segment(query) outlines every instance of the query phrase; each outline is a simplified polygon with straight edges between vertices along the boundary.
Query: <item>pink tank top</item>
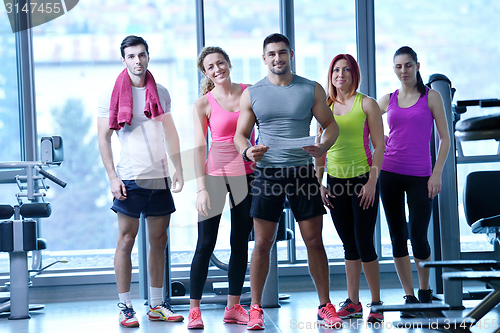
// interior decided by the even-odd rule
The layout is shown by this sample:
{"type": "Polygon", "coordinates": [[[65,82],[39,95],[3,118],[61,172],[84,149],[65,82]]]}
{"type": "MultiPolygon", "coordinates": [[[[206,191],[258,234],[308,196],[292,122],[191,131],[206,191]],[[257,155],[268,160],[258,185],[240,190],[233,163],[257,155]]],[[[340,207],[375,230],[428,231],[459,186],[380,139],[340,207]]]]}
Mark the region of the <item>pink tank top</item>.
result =
{"type": "Polygon", "coordinates": [[[428,87],[424,96],[421,96],[413,106],[406,108],[399,107],[397,99],[398,95],[398,89],[393,93],[390,98],[387,110],[387,119],[390,130],[386,145],[386,150],[383,161],[382,170],[405,175],[427,177],[432,174],[432,167],[430,151],[430,144],[434,120],[433,115],[428,106],[428,87]]]}
{"type": "MultiPolygon", "coordinates": [[[[241,111],[229,112],[221,107],[209,91],[206,95],[211,109],[210,116],[208,120],[208,125],[210,129],[212,142],[207,160],[205,166],[205,170],[206,174],[214,176],[239,176],[252,173],[254,162],[245,162],[237,150],[234,144],[234,138],[238,117],[241,111]]],[[[240,83],[243,92],[247,88],[246,85],[240,83]]],[[[255,145],[254,133],[252,133],[251,142],[255,145]]]]}

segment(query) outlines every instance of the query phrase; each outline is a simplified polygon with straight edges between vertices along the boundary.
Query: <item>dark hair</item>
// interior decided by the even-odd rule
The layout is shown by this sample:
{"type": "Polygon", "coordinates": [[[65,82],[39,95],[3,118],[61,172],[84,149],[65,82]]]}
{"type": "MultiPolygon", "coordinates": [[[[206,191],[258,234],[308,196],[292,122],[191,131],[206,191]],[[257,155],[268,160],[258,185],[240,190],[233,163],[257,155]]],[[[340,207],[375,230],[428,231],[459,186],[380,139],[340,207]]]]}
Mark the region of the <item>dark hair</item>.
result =
{"type": "Polygon", "coordinates": [[[291,50],[289,39],[285,36],[279,33],[274,33],[269,35],[264,39],[263,46],[263,50],[265,54],[265,49],[268,44],[273,43],[277,43],[281,42],[285,43],[288,49],[291,50]]]}
{"type": "MultiPolygon", "coordinates": [[[[203,64],[204,58],[210,54],[217,53],[222,55],[228,63],[230,68],[231,64],[230,59],[228,55],[222,48],[218,47],[208,46],[209,47],[204,47],[198,56],[197,63],[198,68],[202,73],[206,73],[203,64]]],[[[207,77],[203,77],[200,86],[200,96],[204,96],[207,92],[212,90],[215,86],[213,82],[209,79],[207,77]]]]}
{"type": "Polygon", "coordinates": [[[124,59],[125,55],[124,49],[127,47],[134,46],[142,44],[145,46],[146,52],[149,56],[148,46],[147,42],[141,37],[130,35],[125,38],[122,42],[120,47],[121,55],[124,59]]]}
{"type": "Polygon", "coordinates": [[[336,87],[332,84],[332,75],[334,67],[336,62],[342,59],[348,60],[349,67],[351,71],[353,82],[351,89],[349,93],[349,97],[353,96],[356,92],[358,90],[361,78],[360,70],[358,65],[356,61],[352,55],[348,54],[339,54],[333,59],[329,67],[328,74],[328,78],[327,99],[327,103],[330,107],[334,102],[340,102],[336,99],[337,95],[337,91],[336,87]]]}
{"type": "MultiPolygon", "coordinates": [[[[416,65],[418,63],[417,56],[416,52],[410,47],[408,46],[404,46],[402,47],[401,47],[396,51],[394,55],[393,60],[394,62],[395,57],[399,55],[406,55],[404,54],[411,56],[416,65]]],[[[426,87],[424,83],[423,82],[421,75],[419,71],[417,71],[417,88],[422,98],[425,95],[426,91],[426,87]]]]}

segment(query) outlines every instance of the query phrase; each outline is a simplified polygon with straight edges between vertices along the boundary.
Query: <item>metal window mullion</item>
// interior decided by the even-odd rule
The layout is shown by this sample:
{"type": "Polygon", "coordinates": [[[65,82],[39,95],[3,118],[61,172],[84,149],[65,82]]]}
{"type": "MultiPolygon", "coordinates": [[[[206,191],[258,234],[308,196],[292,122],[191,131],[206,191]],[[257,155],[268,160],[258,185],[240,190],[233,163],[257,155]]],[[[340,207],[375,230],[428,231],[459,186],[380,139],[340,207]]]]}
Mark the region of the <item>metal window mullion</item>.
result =
{"type": "MultiPolygon", "coordinates": [[[[38,156],[37,141],[36,110],[34,76],[33,46],[32,29],[31,12],[20,11],[14,15],[16,27],[15,30],[17,72],[18,86],[18,95],[20,122],[21,144],[21,159],[25,161],[36,161],[38,156]]],[[[26,3],[30,8],[30,0],[19,0],[19,8],[23,8],[26,3]]]]}
{"type": "Polygon", "coordinates": [[[374,0],[356,0],[355,8],[356,16],[356,31],[357,53],[357,59],[363,79],[361,81],[360,88],[360,92],[376,99],[376,85],[375,40],[374,0]]]}
{"type": "MultiPolygon", "coordinates": [[[[356,23],[357,60],[362,74],[362,78],[359,91],[370,97],[376,98],[376,79],[375,46],[375,25],[374,0],[356,0],[355,5],[356,23]]],[[[374,239],[376,252],[380,257],[382,254],[381,229],[380,215],[378,213],[374,239]]],[[[382,205],[379,205],[379,210],[381,209],[382,205]]]]}
{"type": "MultiPolygon", "coordinates": [[[[294,4],[293,0],[279,0],[279,17],[280,33],[284,35],[289,39],[290,43],[290,49],[295,50],[294,18],[294,4]]],[[[288,262],[292,264],[296,263],[296,239],[294,236],[291,240],[287,241],[288,262]]],[[[288,227],[290,227],[295,235],[295,224],[293,218],[288,227]]],[[[296,73],[295,66],[295,55],[291,64],[291,68],[292,72],[296,73]]]]}
{"type": "MultiPolygon", "coordinates": [[[[279,16],[280,32],[288,38],[290,42],[290,49],[295,51],[295,45],[294,22],[294,0],[279,0],[279,16]]],[[[296,61],[294,57],[291,63],[291,68],[292,72],[296,73],[295,66],[296,61]]]]}
{"type": "MultiPolygon", "coordinates": [[[[197,51],[197,55],[201,53],[202,50],[205,46],[205,36],[204,13],[204,0],[195,0],[196,4],[196,33],[197,51]]],[[[208,157],[209,149],[209,130],[208,128],[206,139],[206,154],[208,157]]],[[[198,93],[200,90],[200,85],[203,75],[200,71],[197,71],[198,75],[198,93]]]]}
{"type": "MultiPolygon", "coordinates": [[[[14,14],[15,29],[16,61],[17,72],[19,117],[21,158],[22,161],[36,161],[38,156],[37,135],[36,109],[35,92],[35,80],[33,54],[32,19],[30,10],[26,11],[21,10],[14,14]]],[[[19,8],[23,8],[25,4],[30,8],[30,0],[18,0],[19,8]]],[[[36,225],[38,235],[42,236],[41,223],[38,217],[36,225]]]]}
{"type": "MultiPolygon", "coordinates": [[[[205,38],[204,15],[204,1],[202,0],[195,0],[196,2],[196,29],[197,51],[199,55],[201,51],[205,45],[205,38]]],[[[198,75],[199,83],[204,75],[198,71],[198,75]]]]}

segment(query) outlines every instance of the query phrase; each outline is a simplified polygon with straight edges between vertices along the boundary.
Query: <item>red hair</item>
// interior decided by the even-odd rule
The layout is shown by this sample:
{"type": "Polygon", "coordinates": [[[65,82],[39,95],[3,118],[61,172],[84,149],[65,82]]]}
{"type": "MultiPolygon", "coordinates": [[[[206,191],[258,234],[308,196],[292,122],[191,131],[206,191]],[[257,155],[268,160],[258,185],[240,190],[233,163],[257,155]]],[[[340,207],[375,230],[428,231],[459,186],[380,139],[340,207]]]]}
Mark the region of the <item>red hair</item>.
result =
{"type": "Polygon", "coordinates": [[[348,95],[349,98],[355,94],[359,87],[361,76],[359,67],[356,61],[352,55],[348,54],[340,54],[335,56],[330,64],[328,72],[327,103],[330,106],[335,102],[341,103],[337,99],[337,91],[336,87],[332,84],[332,76],[334,67],[336,62],[342,59],[347,60],[351,73],[353,81],[352,85],[351,90],[348,95]]]}

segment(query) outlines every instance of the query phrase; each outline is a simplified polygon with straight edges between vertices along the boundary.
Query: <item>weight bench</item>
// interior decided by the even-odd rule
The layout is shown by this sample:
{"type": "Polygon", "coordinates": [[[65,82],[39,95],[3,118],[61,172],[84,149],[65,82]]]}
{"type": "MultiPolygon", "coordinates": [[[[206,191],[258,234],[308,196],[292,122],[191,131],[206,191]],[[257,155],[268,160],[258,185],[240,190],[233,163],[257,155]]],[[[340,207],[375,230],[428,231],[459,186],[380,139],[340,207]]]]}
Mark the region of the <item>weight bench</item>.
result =
{"type": "MultiPolygon", "coordinates": [[[[500,271],[489,271],[485,272],[481,271],[465,272],[448,272],[443,274],[443,279],[452,281],[477,280],[482,281],[495,288],[486,297],[481,300],[479,304],[469,311],[464,317],[464,319],[473,319],[474,324],[480,320],[497,305],[500,303],[500,271]]],[[[500,332],[500,328],[494,331],[496,332],[500,332]]]]}
{"type": "Polygon", "coordinates": [[[450,306],[448,304],[440,303],[413,303],[409,304],[405,304],[383,305],[373,305],[371,310],[377,312],[382,312],[401,311],[419,313],[422,317],[426,318],[441,317],[445,317],[442,311],[450,310],[450,306]]]}
{"type": "MultiPolygon", "coordinates": [[[[485,267],[483,271],[476,269],[472,271],[449,272],[443,274],[443,278],[451,281],[455,280],[459,281],[470,280],[475,280],[484,282],[494,289],[477,305],[466,314],[465,316],[478,321],[482,318],[496,306],[500,303],[500,261],[490,260],[486,261],[475,261],[474,266],[469,263],[469,267],[485,267]]],[[[500,242],[500,215],[482,218],[473,223],[471,227],[473,233],[482,233],[487,234],[490,243],[500,242]]],[[[480,176],[484,177],[492,172],[484,172],[480,176]]],[[[500,172],[492,171],[496,175],[500,176],[500,172]]],[[[491,181],[495,178],[487,177],[491,181]]],[[[467,261],[464,261],[463,265],[467,265],[467,261]]],[[[498,190],[497,184],[493,184],[498,190]]],[[[500,332],[499,328],[494,332],[500,332]]]]}
{"type": "MultiPolygon", "coordinates": [[[[31,218],[49,217],[51,213],[51,208],[50,203],[25,203],[20,206],[0,205],[0,220],[10,219],[14,215],[14,220],[5,221],[0,223],[0,252],[9,252],[10,272],[10,295],[5,294],[0,305],[0,312],[10,311],[9,319],[26,319],[30,318],[29,312],[30,308],[28,293],[29,282],[28,259],[28,252],[31,251],[41,250],[46,248],[45,241],[37,238],[37,230],[36,221],[31,218]]],[[[31,306],[31,310],[43,308],[43,306],[31,306]]]]}
{"type": "MultiPolygon", "coordinates": [[[[487,234],[489,239],[490,243],[500,242],[500,193],[498,189],[500,188],[500,171],[480,171],[471,173],[467,176],[464,195],[464,205],[466,218],[467,222],[471,227],[472,232],[476,234],[481,233],[487,234]]],[[[486,295],[479,304],[472,309],[465,315],[463,319],[471,319],[477,322],[482,318],[498,304],[500,303],[500,261],[492,260],[456,260],[450,261],[421,262],[421,267],[443,267],[455,269],[460,271],[443,273],[443,279],[450,281],[461,281],[470,280],[483,281],[494,289],[486,295]]]]}
{"type": "Polygon", "coordinates": [[[458,318],[459,320],[447,317],[442,311],[450,310],[450,306],[448,304],[440,303],[414,303],[410,304],[390,305],[373,305],[371,311],[382,312],[398,311],[413,312],[420,317],[416,318],[413,318],[409,320],[401,320],[392,322],[393,327],[404,329],[437,329],[446,332],[470,332],[469,328],[476,322],[473,318],[458,318]]]}
{"type": "Polygon", "coordinates": [[[0,293],[0,313],[10,311],[9,319],[30,319],[29,310],[37,310],[43,308],[43,305],[29,306],[28,289],[31,283],[30,279],[57,262],[67,262],[62,260],[50,264],[41,268],[41,250],[46,248],[46,241],[38,238],[37,219],[50,217],[51,213],[51,204],[44,201],[45,191],[49,188],[43,179],[47,178],[64,188],[67,184],[42,168],[54,165],[60,165],[64,159],[62,137],[55,136],[41,138],[41,161],[30,161],[0,162],[0,184],[8,184],[13,183],[17,184],[20,192],[15,194],[18,204],[14,206],[8,205],[0,205],[0,220],[7,220],[0,223],[0,252],[9,252],[10,276],[10,283],[4,287],[0,287],[0,291],[9,291],[0,293]],[[28,270],[28,254],[32,250],[32,269],[28,270]],[[30,272],[35,272],[34,276],[30,276],[30,272]],[[23,202],[24,197],[28,202],[23,202]]]}
{"type": "MultiPolygon", "coordinates": [[[[454,135],[456,139],[457,163],[472,163],[495,162],[500,161],[500,113],[491,115],[474,117],[459,121],[455,124],[455,131],[454,135]],[[464,156],[462,146],[462,142],[466,141],[489,140],[493,139],[499,143],[496,155],[484,155],[464,156]]],[[[454,106],[453,111],[457,119],[460,119],[460,115],[467,111],[467,107],[474,106],[478,106],[482,108],[491,107],[500,107],[500,99],[484,99],[482,100],[469,100],[457,101],[457,104],[454,106]]]]}
{"type": "MultiPolygon", "coordinates": [[[[499,235],[500,227],[500,215],[496,215],[491,217],[483,218],[472,224],[471,227],[472,232],[476,234],[481,233],[486,234],[490,243],[493,244],[496,242],[500,245],[500,233],[499,235]]],[[[497,269],[500,267],[496,267],[497,269]]]]}

